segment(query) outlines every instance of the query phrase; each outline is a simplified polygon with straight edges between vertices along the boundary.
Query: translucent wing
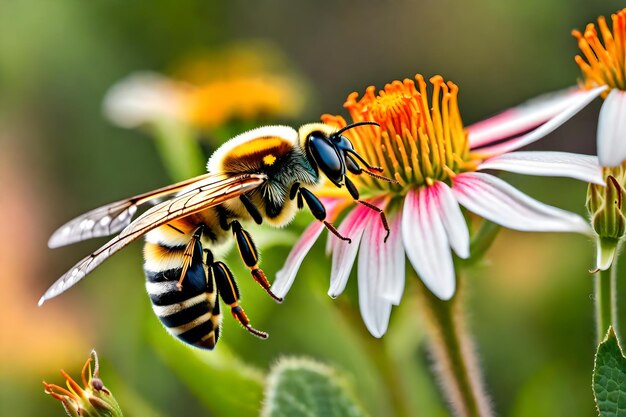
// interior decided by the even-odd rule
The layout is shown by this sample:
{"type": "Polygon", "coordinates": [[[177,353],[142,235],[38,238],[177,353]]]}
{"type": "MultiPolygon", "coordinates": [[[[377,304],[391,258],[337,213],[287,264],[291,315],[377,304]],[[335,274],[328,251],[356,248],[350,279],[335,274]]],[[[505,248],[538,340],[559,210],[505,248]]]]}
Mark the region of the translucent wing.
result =
{"type": "Polygon", "coordinates": [[[258,187],[267,179],[266,175],[247,174],[233,177],[224,176],[220,179],[203,180],[176,197],[155,206],[144,213],[122,230],[120,234],[90,255],[84,258],[54,283],[39,300],[39,305],[67,290],[78,282],[110,256],[149,231],[172,221],[220,204],[228,200],[239,196],[258,187]]]}
{"type": "Polygon", "coordinates": [[[130,224],[133,216],[139,206],[151,200],[178,192],[195,183],[205,182],[211,178],[222,174],[205,174],[181,182],[100,207],[83,214],[63,225],[53,233],[48,242],[49,248],[55,248],[92,238],[111,235],[118,232],[130,224]]]}

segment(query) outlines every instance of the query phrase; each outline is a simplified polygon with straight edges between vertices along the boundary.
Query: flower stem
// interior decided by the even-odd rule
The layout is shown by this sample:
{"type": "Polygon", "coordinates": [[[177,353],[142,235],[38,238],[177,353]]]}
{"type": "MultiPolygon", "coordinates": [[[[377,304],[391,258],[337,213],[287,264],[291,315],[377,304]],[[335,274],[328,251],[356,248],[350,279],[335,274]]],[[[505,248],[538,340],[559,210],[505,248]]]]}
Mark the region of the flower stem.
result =
{"type": "Polygon", "coordinates": [[[483,220],[475,234],[472,237],[470,245],[471,258],[467,261],[471,263],[482,258],[484,254],[491,246],[502,226],[485,219],[483,220]]]}
{"type": "Polygon", "coordinates": [[[435,296],[419,282],[421,301],[430,341],[430,348],[434,361],[434,372],[438,374],[444,395],[456,417],[489,417],[493,416],[489,399],[485,391],[472,340],[468,332],[468,328],[463,309],[463,291],[460,274],[457,274],[459,285],[456,295],[449,301],[443,301],[435,296]]]}
{"type": "Polygon", "coordinates": [[[611,321],[611,290],[610,269],[607,270],[596,272],[594,285],[595,295],[596,320],[597,334],[597,342],[599,343],[603,340],[604,336],[610,325],[611,321]]]}
{"type": "Polygon", "coordinates": [[[600,343],[604,338],[610,326],[614,328],[617,334],[617,293],[616,289],[617,273],[617,260],[616,258],[608,270],[601,270],[596,273],[594,286],[595,294],[596,321],[597,327],[597,342],[600,343]]]}

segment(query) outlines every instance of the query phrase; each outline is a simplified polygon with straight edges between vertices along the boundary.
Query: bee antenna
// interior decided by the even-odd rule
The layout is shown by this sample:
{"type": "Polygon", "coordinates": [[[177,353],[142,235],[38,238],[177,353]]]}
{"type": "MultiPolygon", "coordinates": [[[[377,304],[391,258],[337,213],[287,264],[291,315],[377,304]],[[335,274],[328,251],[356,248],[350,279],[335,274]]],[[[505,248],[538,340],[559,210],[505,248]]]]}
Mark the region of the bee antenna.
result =
{"type": "Polygon", "coordinates": [[[381,125],[376,122],[370,121],[361,121],[363,122],[358,122],[348,125],[334,133],[333,134],[332,136],[339,136],[339,135],[347,130],[351,129],[358,126],[367,125],[374,125],[380,127],[380,126],[381,125]]]}

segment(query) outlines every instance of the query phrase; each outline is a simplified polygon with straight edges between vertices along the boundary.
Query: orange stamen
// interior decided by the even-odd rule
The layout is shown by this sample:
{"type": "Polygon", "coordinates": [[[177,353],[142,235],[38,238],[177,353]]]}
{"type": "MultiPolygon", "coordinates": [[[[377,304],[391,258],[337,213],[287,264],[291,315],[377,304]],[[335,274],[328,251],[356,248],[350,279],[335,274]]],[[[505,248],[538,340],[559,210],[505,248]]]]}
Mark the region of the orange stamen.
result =
{"type": "MultiPolygon", "coordinates": [[[[407,185],[422,185],[438,180],[448,180],[471,165],[463,163],[469,159],[469,145],[460,115],[457,102],[458,89],[456,85],[450,82],[446,83],[442,77],[438,75],[431,78],[432,92],[429,99],[426,80],[419,73],[414,80],[407,79],[389,83],[378,93],[373,85],[367,88],[363,97],[359,98],[357,93],[351,93],[344,104],[354,122],[371,121],[378,123],[380,128],[369,126],[359,126],[351,131],[350,137],[357,151],[372,163],[383,167],[386,176],[396,179],[398,184],[382,183],[363,176],[355,179],[374,196],[385,190],[389,190],[402,193],[407,189],[407,185]]],[[[341,128],[347,124],[342,116],[323,115],[321,121],[341,128]]]]}
{"type": "MultiPolygon", "coordinates": [[[[612,15],[612,31],[609,27],[604,17],[598,17],[598,31],[593,23],[588,24],[583,33],[577,30],[572,30],[572,35],[578,40],[578,44],[583,56],[575,55],[575,60],[585,77],[584,87],[589,89],[598,86],[604,85],[622,90],[626,90],[626,8],[612,15]]],[[[602,96],[608,95],[608,90],[602,96]]]]}

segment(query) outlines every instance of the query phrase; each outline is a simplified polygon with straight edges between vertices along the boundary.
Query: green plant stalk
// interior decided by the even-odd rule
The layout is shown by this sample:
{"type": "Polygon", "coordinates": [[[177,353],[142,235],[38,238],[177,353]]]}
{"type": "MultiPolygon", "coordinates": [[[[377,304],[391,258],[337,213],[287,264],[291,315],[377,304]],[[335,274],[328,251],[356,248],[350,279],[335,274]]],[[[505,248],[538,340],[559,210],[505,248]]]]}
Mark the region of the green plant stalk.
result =
{"type": "Polygon", "coordinates": [[[483,220],[478,229],[472,238],[470,244],[470,249],[471,257],[466,261],[471,264],[482,258],[485,253],[491,246],[501,229],[501,226],[486,219],[483,220]]]}
{"type": "Polygon", "coordinates": [[[595,301],[597,337],[597,343],[600,343],[603,339],[612,321],[611,302],[612,295],[611,286],[611,268],[603,271],[599,270],[595,275],[594,289],[595,293],[595,301]]]}
{"type": "Polygon", "coordinates": [[[362,319],[358,311],[353,308],[350,304],[341,300],[336,300],[343,316],[353,323],[352,327],[358,334],[359,338],[363,341],[362,345],[366,348],[368,353],[384,382],[382,385],[386,386],[394,409],[392,415],[396,417],[409,417],[413,415],[403,395],[403,389],[400,377],[397,373],[397,370],[388,354],[384,341],[381,339],[374,339],[365,329],[362,319]]]}
{"type": "MultiPolygon", "coordinates": [[[[619,326],[618,303],[617,281],[618,277],[618,265],[619,253],[616,253],[614,260],[610,269],[611,271],[610,277],[611,279],[611,310],[612,326],[613,330],[616,334],[619,340],[619,326]]],[[[618,245],[617,251],[619,250],[621,245],[618,245]]]]}
{"type": "Polygon", "coordinates": [[[191,129],[181,124],[172,122],[164,122],[154,125],[155,140],[158,152],[169,175],[175,181],[180,181],[203,174],[205,170],[206,159],[203,154],[202,150],[193,136],[191,129]]]}
{"type": "Polygon", "coordinates": [[[604,338],[610,326],[614,328],[616,333],[618,332],[617,295],[617,259],[615,259],[610,268],[606,270],[596,272],[594,285],[597,335],[597,342],[600,343],[604,338]]]}
{"type": "Polygon", "coordinates": [[[457,273],[458,288],[454,297],[448,301],[443,301],[435,296],[419,281],[421,305],[430,341],[430,348],[434,363],[434,371],[437,375],[445,397],[455,416],[460,417],[493,417],[490,400],[485,390],[472,339],[469,334],[464,312],[463,300],[463,292],[461,276],[457,273]]]}

